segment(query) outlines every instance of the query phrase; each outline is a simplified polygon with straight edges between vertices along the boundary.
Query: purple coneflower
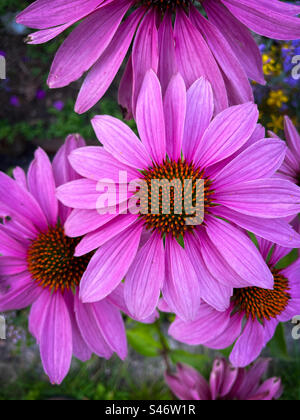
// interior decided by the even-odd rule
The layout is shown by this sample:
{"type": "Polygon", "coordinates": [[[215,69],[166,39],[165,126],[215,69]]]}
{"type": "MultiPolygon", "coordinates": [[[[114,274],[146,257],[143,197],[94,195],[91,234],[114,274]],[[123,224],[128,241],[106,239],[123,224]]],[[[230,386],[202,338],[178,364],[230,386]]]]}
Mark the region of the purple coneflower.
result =
{"type": "MultiPolygon", "coordinates": [[[[258,239],[259,249],[263,258],[267,261],[274,279],[274,285],[272,289],[268,289],[253,287],[234,289],[230,307],[227,311],[219,312],[207,305],[202,305],[199,310],[198,315],[195,321],[188,323],[176,318],[169,331],[170,335],[179,341],[193,345],[203,345],[215,349],[224,349],[234,344],[230,357],[230,362],[236,367],[245,367],[258,357],[265,346],[272,338],[279,322],[287,322],[300,313],[300,259],[284,269],[277,269],[276,266],[281,259],[291,252],[291,249],[281,247],[263,239],[258,239]]],[[[167,311],[166,305],[162,301],[162,309],[167,311]]]]}
{"type": "Polygon", "coordinates": [[[299,247],[299,236],[284,219],[300,210],[300,189],[291,182],[272,178],[275,171],[281,166],[286,150],[285,143],[277,139],[265,139],[263,128],[257,125],[258,114],[257,107],[251,103],[231,107],[212,119],[214,113],[213,94],[209,82],[202,78],[196,81],[187,92],[182,78],[179,74],[173,77],[167,89],[164,103],[158,78],[152,70],[147,73],[137,105],[136,120],[141,140],[122,122],[109,116],[97,116],[92,121],[96,134],[104,147],[86,147],[73,152],[70,156],[72,167],[85,178],[58,187],[58,198],[66,205],[75,209],[65,224],[66,232],[71,237],[86,235],[77,247],[75,255],[81,256],[97,249],[82,280],[80,295],[83,302],[92,302],[104,298],[116,288],[125,276],[125,298],[131,313],[141,319],[150,315],[156,308],[161,291],[172,310],[184,319],[195,319],[202,299],[219,310],[228,309],[234,288],[252,286],[272,289],[274,281],[273,276],[254,244],[245,234],[224,220],[232,221],[241,227],[287,247],[299,247]],[[191,180],[194,193],[198,182],[202,182],[204,219],[203,224],[190,225],[188,215],[194,213],[185,197],[185,179],[191,180]],[[123,195],[125,183],[137,179],[148,187],[145,198],[146,207],[135,212],[127,210],[135,199],[134,193],[123,195]],[[167,213],[162,210],[162,196],[156,197],[152,189],[152,180],[165,183],[179,181],[179,187],[171,193],[171,204],[167,213]],[[108,179],[116,186],[112,193],[101,194],[101,188],[108,179]],[[126,181],[119,181],[120,171],[126,174],[126,181]],[[152,209],[159,201],[159,208],[155,215],[152,209]],[[114,194],[118,196],[113,204],[110,200],[114,194]],[[114,204],[119,204],[119,211],[114,209],[114,204]],[[109,198],[102,202],[101,196],[109,198]],[[139,249],[140,240],[144,245],[139,249]]]}
{"type": "Polygon", "coordinates": [[[0,232],[0,272],[1,289],[9,288],[0,295],[0,312],[18,310],[30,306],[29,329],[39,344],[43,366],[52,383],[60,384],[69,371],[72,355],[83,361],[88,360],[93,352],[100,356],[108,359],[115,351],[123,360],[127,355],[127,347],[125,330],[120,309],[124,309],[122,288],[116,289],[113,294],[100,302],[92,304],[81,304],[77,291],[82,277],[89,263],[91,255],[75,258],[74,251],[79,239],[69,238],[65,235],[63,225],[71,210],[57,202],[55,194],[56,187],[71,180],[76,180],[78,176],[68,163],[67,155],[73,150],[85,145],[83,139],[78,136],[69,136],[65,143],[58,152],[52,165],[42,148],[36,151],[35,158],[30,166],[27,177],[21,168],[14,169],[15,180],[0,172],[0,213],[1,217],[0,232]]]}
{"type": "Polygon", "coordinates": [[[166,373],[166,381],[173,393],[181,400],[274,400],[279,399],[282,393],[282,387],[280,378],[273,377],[268,379],[263,382],[262,379],[267,370],[269,362],[267,359],[260,359],[247,370],[243,368],[235,368],[228,363],[225,359],[215,359],[208,383],[202,375],[190,366],[179,364],[177,366],[177,372],[173,374],[166,373]]]}
{"type": "Polygon", "coordinates": [[[50,88],[63,87],[80,78],[86,71],[90,70],[84,82],[75,107],[77,112],[83,113],[100,100],[112,82],[123,61],[133,41],[132,51],[119,89],[119,102],[127,111],[127,116],[135,115],[136,101],[146,72],[151,68],[158,74],[164,91],[173,75],[180,71],[188,88],[199,76],[205,76],[212,84],[215,95],[216,112],[229,106],[254,100],[248,78],[264,84],[261,54],[249,30],[270,38],[288,40],[300,38],[300,22],[296,16],[300,11],[300,6],[293,5],[276,0],[203,0],[199,1],[181,0],[37,0],[18,16],[17,21],[27,26],[41,30],[29,35],[29,42],[35,44],[46,42],[55,37],[77,22],[81,21],[61,46],[53,62],[48,81],[50,88]]]}

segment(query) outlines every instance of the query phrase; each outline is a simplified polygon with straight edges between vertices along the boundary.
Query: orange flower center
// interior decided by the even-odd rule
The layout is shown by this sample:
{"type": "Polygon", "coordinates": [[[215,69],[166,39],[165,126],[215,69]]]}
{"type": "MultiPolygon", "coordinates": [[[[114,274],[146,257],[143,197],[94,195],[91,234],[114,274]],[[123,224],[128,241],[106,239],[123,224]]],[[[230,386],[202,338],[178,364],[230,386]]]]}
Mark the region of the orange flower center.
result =
{"type": "Polygon", "coordinates": [[[277,270],[272,270],[274,278],[274,289],[272,290],[255,287],[251,287],[238,289],[235,289],[234,293],[233,300],[239,312],[245,313],[247,319],[251,317],[253,320],[258,319],[262,321],[269,320],[278,316],[285,310],[291,298],[289,284],[288,280],[277,270]]]}
{"type": "Polygon", "coordinates": [[[65,235],[63,227],[59,224],[55,227],[50,229],[46,232],[39,235],[32,243],[28,251],[27,259],[29,272],[30,272],[35,282],[39,284],[42,288],[47,288],[55,292],[59,290],[63,293],[65,291],[78,286],[90,260],[91,254],[80,257],[74,257],[75,249],[81,238],[70,238],[65,235]]]}
{"type": "Polygon", "coordinates": [[[187,232],[191,232],[195,227],[203,222],[204,215],[213,204],[211,198],[213,191],[211,187],[211,182],[208,178],[204,177],[204,172],[200,169],[195,167],[193,163],[190,164],[185,161],[180,159],[179,161],[166,161],[161,165],[156,165],[142,172],[143,179],[147,188],[142,194],[145,205],[141,205],[142,210],[140,214],[141,219],[144,220],[146,228],[152,231],[158,230],[162,235],[171,234],[177,238],[184,235],[187,232]]]}

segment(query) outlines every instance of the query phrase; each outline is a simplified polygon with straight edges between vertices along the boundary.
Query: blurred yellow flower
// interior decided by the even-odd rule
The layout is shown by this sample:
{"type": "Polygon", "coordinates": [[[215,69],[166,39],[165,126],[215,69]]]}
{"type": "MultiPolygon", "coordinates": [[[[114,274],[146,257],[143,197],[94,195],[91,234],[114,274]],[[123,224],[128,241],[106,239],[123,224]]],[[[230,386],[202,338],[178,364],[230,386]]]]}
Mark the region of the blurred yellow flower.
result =
{"type": "Polygon", "coordinates": [[[270,117],[271,117],[271,121],[267,124],[267,127],[274,132],[277,133],[284,128],[284,119],[283,115],[279,115],[271,114],[270,117]]]}
{"type": "Polygon", "coordinates": [[[267,100],[267,104],[271,107],[275,107],[280,109],[284,103],[287,103],[289,99],[284,93],[282,90],[278,90],[276,91],[271,91],[268,99],[267,100]]]}

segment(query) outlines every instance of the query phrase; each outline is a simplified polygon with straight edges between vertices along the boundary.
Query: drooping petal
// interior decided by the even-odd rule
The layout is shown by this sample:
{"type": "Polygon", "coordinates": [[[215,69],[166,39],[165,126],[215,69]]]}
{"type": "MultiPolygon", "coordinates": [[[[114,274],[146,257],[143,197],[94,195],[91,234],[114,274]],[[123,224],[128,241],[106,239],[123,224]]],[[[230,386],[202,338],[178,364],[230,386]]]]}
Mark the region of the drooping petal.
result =
{"type": "Polygon", "coordinates": [[[40,337],[40,349],[42,362],[46,373],[53,384],[61,384],[68,372],[71,364],[72,352],[72,331],[70,318],[68,309],[62,295],[59,292],[49,296],[50,302],[49,306],[44,310],[46,311],[43,317],[43,326],[40,337]]]}
{"type": "MultiPolygon", "coordinates": [[[[129,311],[124,298],[124,283],[120,283],[107,297],[106,299],[112,304],[125,314],[126,314],[131,318],[135,319],[131,313],[129,311]]],[[[159,319],[159,315],[157,311],[155,311],[152,315],[147,318],[145,318],[141,321],[145,324],[151,324],[155,322],[158,317],[159,319]]],[[[139,321],[141,320],[137,319],[135,320],[139,321]]]]}
{"type": "Polygon", "coordinates": [[[261,84],[265,84],[262,59],[260,51],[248,28],[241,23],[219,1],[211,0],[203,4],[208,16],[208,18],[220,31],[227,40],[244,69],[249,78],[261,84]]]}
{"type": "Polygon", "coordinates": [[[249,319],[245,326],[243,331],[241,335],[236,342],[232,351],[229,359],[232,364],[237,367],[246,367],[258,357],[261,352],[264,345],[264,334],[263,327],[258,321],[254,321],[251,319],[249,319]]]}
{"type": "Polygon", "coordinates": [[[172,78],[178,71],[178,69],[175,51],[174,32],[173,34],[172,14],[167,10],[159,27],[158,34],[159,56],[158,71],[158,75],[161,85],[163,97],[164,97],[167,88],[172,78]]]}
{"type": "Polygon", "coordinates": [[[113,351],[123,360],[127,357],[127,346],[126,333],[124,324],[121,313],[116,307],[112,305],[105,299],[92,304],[87,305],[92,306],[93,310],[94,317],[103,336],[106,342],[113,351]]]}
{"type": "Polygon", "coordinates": [[[214,214],[227,219],[233,222],[239,226],[265,239],[278,244],[284,247],[295,248],[300,248],[300,236],[285,219],[264,219],[243,214],[222,206],[214,209],[214,214]]]}
{"type": "Polygon", "coordinates": [[[5,232],[5,230],[0,228],[0,254],[7,256],[21,258],[26,259],[26,247],[21,243],[23,242],[15,240],[12,236],[5,232]]]}
{"type": "Polygon", "coordinates": [[[103,2],[103,0],[52,0],[50,5],[48,0],[38,0],[33,3],[17,16],[17,22],[26,26],[39,29],[42,29],[63,24],[71,20],[79,20],[86,15],[93,11],[97,6],[103,2]]]}
{"type": "Polygon", "coordinates": [[[26,259],[17,257],[4,256],[0,256],[0,277],[5,277],[3,276],[18,274],[23,273],[27,271],[28,265],[26,259]]]}
{"type": "Polygon", "coordinates": [[[138,217],[137,215],[126,214],[122,215],[122,214],[117,216],[113,219],[100,228],[84,236],[79,244],[76,248],[75,255],[78,257],[87,254],[105,244],[110,240],[114,238],[133,224],[137,221],[138,217]]]}
{"type": "Polygon", "coordinates": [[[142,225],[136,224],[123,232],[117,237],[112,239],[100,248],[98,250],[92,258],[86,271],[83,276],[80,286],[80,297],[85,302],[95,302],[104,298],[118,286],[126,274],[136,255],[143,227],[142,225]]]}
{"type": "Polygon", "coordinates": [[[228,324],[226,327],[226,332],[223,332],[208,341],[206,341],[205,346],[209,348],[217,350],[226,349],[232,345],[240,335],[242,330],[243,314],[237,313],[230,317],[228,324]]]}
{"type": "Polygon", "coordinates": [[[113,2],[95,11],[83,20],[66,39],[57,52],[52,64],[48,80],[48,85],[52,88],[64,87],[81,77],[97,60],[105,50],[111,41],[120,24],[122,19],[130,6],[129,0],[122,0],[117,3],[113,2]]]}
{"type": "Polygon", "coordinates": [[[232,50],[230,45],[216,26],[210,23],[210,21],[203,17],[194,6],[192,6],[191,19],[193,23],[203,36],[223,72],[223,76],[227,86],[227,92],[231,92],[229,96],[229,104],[232,105],[254,101],[252,89],[247,76],[240,62],[232,50]]]}
{"type": "Polygon", "coordinates": [[[222,255],[214,244],[208,236],[205,229],[198,234],[201,238],[200,240],[201,244],[201,253],[206,266],[208,270],[217,281],[226,286],[230,286],[236,288],[251,286],[251,283],[250,283],[239,275],[231,266],[222,255]]]}
{"type": "Polygon", "coordinates": [[[226,329],[229,322],[229,311],[221,312],[217,311],[208,305],[204,303],[202,303],[195,320],[187,322],[178,318],[172,323],[169,329],[169,334],[175,339],[190,345],[197,345],[204,344],[226,332],[226,329]],[[211,328],[213,324],[214,328],[211,328]]]}
{"type": "Polygon", "coordinates": [[[127,120],[131,120],[133,117],[132,101],[133,81],[132,60],[132,56],[130,55],[125,68],[123,75],[119,84],[118,95],[118,102],[122,110],[124,118],[127,120]]]}
{"type": "MultiPolygon", "coordinates": [[[[79,329],[77,322],[75,311],[75,299],[72,291],[65,292],[64,297],[68,309],[71,322],[72,330],[72,335],[73,355],[78,359],[84,362],[89,360],[92,356],[92,352],[85,341],[79,329]]],[[[78,293],[78,291],[75,292],[78,293]]]]}
{"type": "Polygon", "coordinates": [[[188,320],[192,320],[196,317],[201,301],[201,297],[200,284],[189,255],[187,251],[181,247],[175,239],[167,236],[166,239],[166,277],[163,288],[163,294],[164,298],[173,312],[174,312],[183,319],[188,320]]]}
{"type": "Polygon", "coordinates": [[[138,319],[143,319],[152,315],[156,308],[159,300],[161,289],[163,285],[165,274],[165,259],[163,241],[160,235],[153,234],[148,241],[139,251],[126,276],[124,294],[126,303],[131,314],[138,319]]]}
{"type": "Polygon", "coordinates": [[[109,346],[104,337],[101,329],[99,325],[99,322],[95,307],[93,304],[83,304],[79,299],[78,294],[75,297],[75,311],[77,323],[83,338],[90,348],[95,354],[108,360],[112,356],[113,352],[112,348],[109,346]]]}
{"type": "Polygon", "coordinates": [[[104,95],[114,79],[125,57],[133,38],[135,32],[144,11],[140,9],[138,9],[128,17],[120,26],[111,42],[98,60],[89,72],[83,83],[75,105],[75,111],[81,114],[87,111],[99,101],[104,95]]]}
{"type": "Polygon", "coordinates": [[[210,218],[207,222],[206,231],[209,237],[223,257],[238,274],[246,281],[253,286],[269,289],[273,289],[273,276],[265,262],[252,241],[244,233],[222,220],[214,218],[210,218]]]}
{"type": "Polygon", "coordinates": [[[137,103],[144,80],[145,77],[148,71],[152,69],[157,74],[159,57],[158,44],[158,32],[156,22],[157,20],[156,9],[150,8],[144,17],[137,31],[133,45],[132,52],[132,75],[133,79],[132,94],[132,103],[133,113],[135,116],[137,103]]]}
{"type": "Polygon", "coordinates": [[[221,283],[213,277],[213,276],[208,270],[205,264],[205,261],[202,256],[201,251],[202,247],[198,236],[189,236],[185,238],[185,247],[189,256],[190,256],[193,266],[197,275],[200,286],[200,295],[203,300],[217,310],[224,311],[229,308],[230,304],[230,299],[233,294],[233,288],[232,286],[221,283]]]}
{"type": "Polygon", "coordinates": [[[97,210],[74,209],[68,218],[66,222],[64,227],[66,235],[72,237],[78,237],[82,236],[99,228],[107,223],[117,216],[117,214],[107,214],[103,215],[99,214],[97,210]]]}
{"type": "Polygon", "coordinates": [[[271,10],[263,4],[255,4],[248,0],[222,0],[222,1],[235,17],[239,19],[241,22],[252,30],[260,35],[281,40],[291,40],[300,38],[300,27],[299,18],[281,13],[276,9],[271,10]]]}
{"type": "Polygon", "coordinates": [[[0,311],[2,312],[14,310],[18,310],[23,309],[29,306],[38,298],[43,289],[36,285],[32,279],[30,274],[24,273],[10,277],[10,282],[11,286],[8,292],[0,294],[0,311]]]}
{"type": "Polygon", "coordinates": [[[228,102],[225,85],[221,72],[209,48],[200,33],[192,24],[190,20],[186,15],[185,12],[179,9],[176,14],[176,18],[174,32],[176,55],[178,66],[178,71],[182,74],[188,89],[199,77],[203,76],[209,80],[213,88],[216,112],[220,112],[228,106],[228,102]]]}

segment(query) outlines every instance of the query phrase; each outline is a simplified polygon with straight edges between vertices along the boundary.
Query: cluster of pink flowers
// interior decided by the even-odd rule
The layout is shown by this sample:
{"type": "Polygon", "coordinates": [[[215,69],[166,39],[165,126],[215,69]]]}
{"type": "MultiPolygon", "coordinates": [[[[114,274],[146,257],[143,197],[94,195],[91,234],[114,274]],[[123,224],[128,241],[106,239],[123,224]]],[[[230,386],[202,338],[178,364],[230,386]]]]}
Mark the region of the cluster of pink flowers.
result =
{"type": "Polygon", "coordinates": [[[94,117],[92,124],[99,141],[99,146],[87,146],[79,135],[70,135],[51,163],[44,150],[38,149],[27,173],[16,167],[12,178],[0,172],[0,312],[30,307],[29,329],[39,344],[43,366],[52,383],[60,384],[69,370],[72,356],[87,361],[93,353],[108,360],[115,351],[122,360],[127,356],[126,333],[121,313],[145,323],[152,323],[159,315],[158,310],[174,313],[177,317],[168,330],[171,337],[190,345],[203,345],[213,349],[232,347],[229,366],[223,359],[215,361],[209,385],[194,369],[179,365],[176,375],[168,373],[165,379],[179,399],[271,399],[280,397],[281,381],[273,378],[260,385],[260,379],[267,366],[266,362],[257,362],[248,372],[245,367],[256,360],[273,336],[279,322],[285,322],[300,314],[300,259],[284,269],[278,269],[278,262],[300,244],[299,214],[300,210],[300,137],[290,120],[286,119],[286,142],[266,131],[258,122],[259,112],[255,104],[249,79],[264,84],[261,55],[249,29],[263,36],[284,40],[300,38],[299,6],[274,0],[203,0],[199,2],[186,0],[37,0],[17,17],[18,22],[39,30],[29,36],[29,43],[44,43],[80,21],[61,46],[53,62],[48,81],[50,88],[63,87],[78,79],[88,70],[75,106],[77,113],[85,112],[100,100],[114,79],[132,43],[132,48],[119,89],[119,100],[127,118],[135,117],[138,136],[125,123],[107,115],[94,117]],[[197,185],[202,185],[202,222],[189,224],[198,195],[197,185]],[[164,182],[171,183],[168,213],[163,212],[164,182]],[[185,180],[191,180],[191,200],[187,206],[185,180]],[[159,182],[158,199],[151,188],[153,180],[159,182]],[[181,185],[177,191],[174,182],[179,180],[181,185]],[[177,211],[178,200],[183,210],[177,211]]]}

